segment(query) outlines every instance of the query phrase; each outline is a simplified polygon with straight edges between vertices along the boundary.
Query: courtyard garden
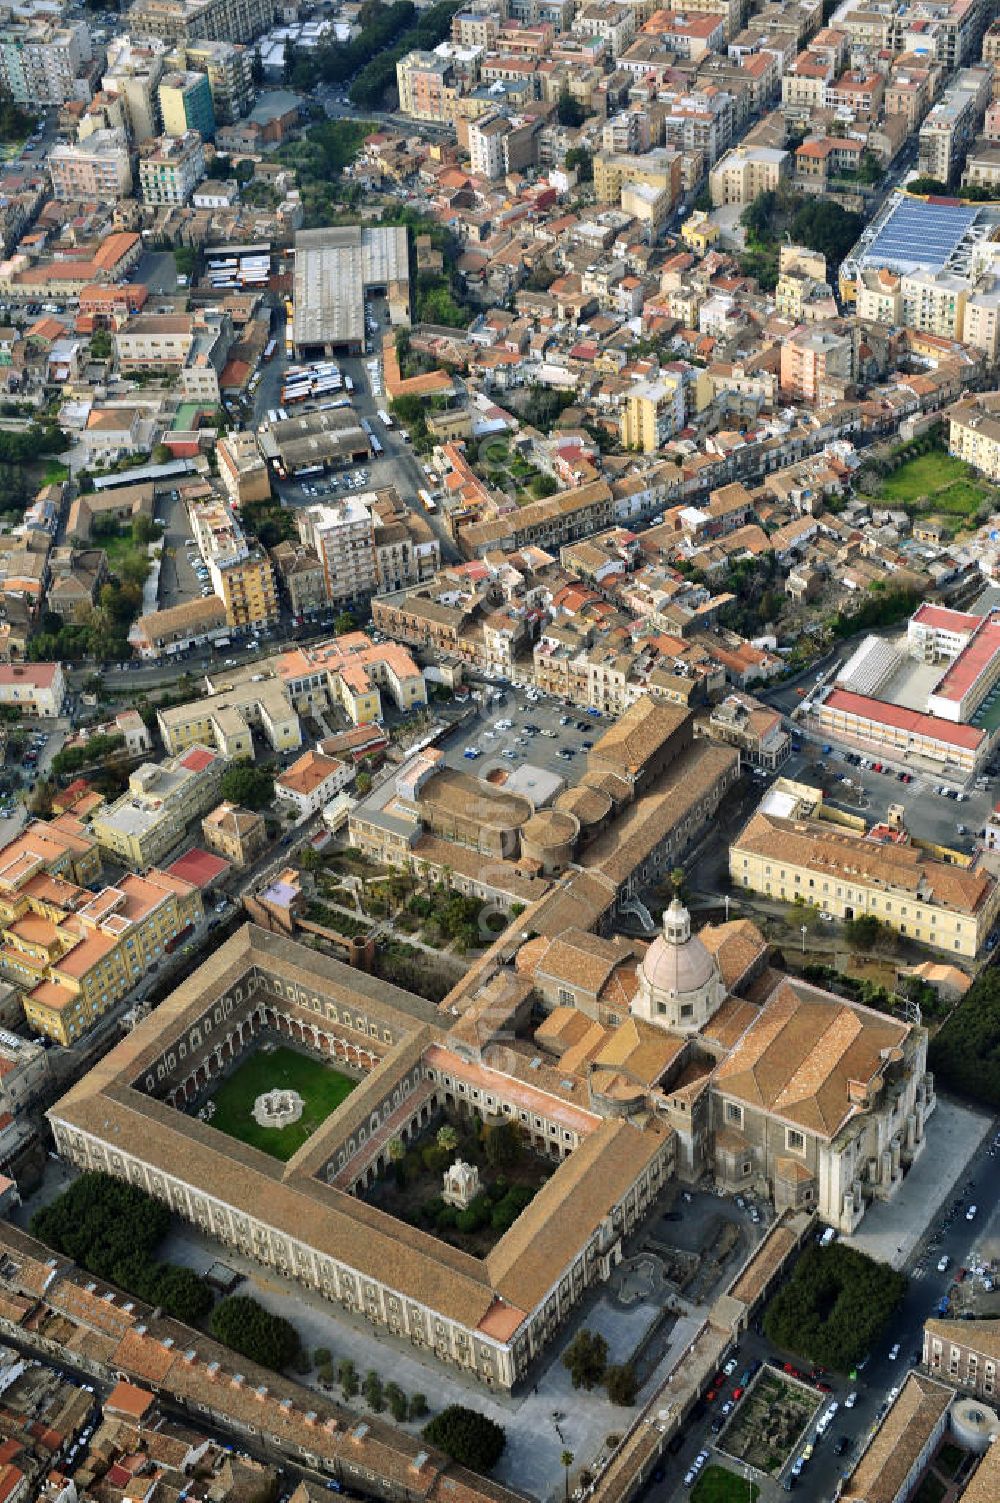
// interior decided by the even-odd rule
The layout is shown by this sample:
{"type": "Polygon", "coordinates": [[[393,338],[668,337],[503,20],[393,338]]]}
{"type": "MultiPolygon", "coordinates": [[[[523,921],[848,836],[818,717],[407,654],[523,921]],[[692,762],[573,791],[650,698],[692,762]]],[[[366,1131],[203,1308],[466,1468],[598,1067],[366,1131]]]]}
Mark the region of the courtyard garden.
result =
{"type": "Polygon", "coordinates": [[[865,468],[860,477],[860,488],[887,506],[903,508],[913,519],[935,518],[950,534],[977,524],[998,502],[998,492],[967,464],[925,438],[882,463],[865,468]]]}
{"type": "Polygon", "coordinates": [[[357,1086],[357,1080],[321,1060],[284,1045],[269,1047],[264,1044],[238,1063],[233,1072],[226,1077],[201,1111],[211,1126],[280,1160],[287,1161],[357,1086]],[[302,1098],[303,1108],[300,1118],[281,1127],[261,1126],[252,1113],[258,1098],[274,1091],[293,1091],[302,1098]]]}
{"type": "Polygon", "coordinates": [[[553,494],[558,490],[558,485],[551,477],[542,473],[519,453],[512,450],[506,438],[497,436],[487,440],[479,446],[478,466],[489,484],[512,496],[521,504],[526,504],[553,494]]]}
{"type": "Polygon", "coordinates": [[[433,1233],[443,1240],[477,1257],[486,1257],[555,1170],[553,1162],[537,1155],[525,1144],[518,1123],[506,1121],[487,1126],[480,1119],[441,1113],[409,1147],[398,1140],[389,1146],[390,1166],[364,1197],[395,1217],[433,1233]],[[446,1202],[442,1194],[444,1173],[458,1159],[478,1170],[479,1188],[464,1208],[446,1202]]]}
{"type": "MultiPolygon", "coordinates": [[[[822,1395],[766,1364],[743,1399],[717,1443],[722,1452],[762,1473],[778,1476],[819,1410],[822,1395]]],[[[734,1492],[719,1491],[710,1495],[721,1499],[740,1496],[734,1492]]],[[[746,1497],[747,1482],[741,1478],[742,1496],[746,1497]]]]}

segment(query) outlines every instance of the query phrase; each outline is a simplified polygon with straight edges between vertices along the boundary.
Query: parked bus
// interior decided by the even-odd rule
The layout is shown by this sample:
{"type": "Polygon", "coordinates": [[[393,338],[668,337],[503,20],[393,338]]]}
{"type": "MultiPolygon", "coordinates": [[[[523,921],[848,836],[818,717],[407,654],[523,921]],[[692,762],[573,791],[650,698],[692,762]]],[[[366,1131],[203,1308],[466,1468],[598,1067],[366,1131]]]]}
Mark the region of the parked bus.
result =
{"type": "Polygon", "coordinates": [[[393,419],[387,411],[383,409],[379,409],[377,415],[384,427],[388,430],[392,429],[394,425],[393,419]]]}
{"type": "Polygon", "coordinates": [[[373,457],[378,457],[382,455],[383,451],[383,447],[377,436],[371,435],[369,439],[370,450],[373,457]]]}
{"type": "Polygon", "coordinates": [[[418,497],[425,511],[432,514],[437,510],[436,504],[427,490],[423,489],[418,489],[418,497]]]}
{"type": "Polygon", "coordinates": [[[276,351],[277,345],[277,341],[272,337],[266,344],[263,354],[264,361],[270,361],[273,357],[276,351]]]}

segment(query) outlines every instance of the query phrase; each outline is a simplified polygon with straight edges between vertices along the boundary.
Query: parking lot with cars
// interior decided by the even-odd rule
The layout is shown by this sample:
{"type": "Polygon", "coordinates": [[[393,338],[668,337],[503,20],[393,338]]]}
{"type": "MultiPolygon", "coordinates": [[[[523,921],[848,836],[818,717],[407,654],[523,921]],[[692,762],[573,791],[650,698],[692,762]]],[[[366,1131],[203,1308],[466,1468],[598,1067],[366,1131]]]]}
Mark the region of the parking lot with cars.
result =
{"type": "Polygon", "coordinates": [[[533,689],[509,688],[480,708],[474,720],[452,733],[441,745],[449,765],[484,776],[502,769],[508,773],[520,766],[532,765],[557,775],[570,785],[577,782],[586,768],[587,754],[609,722],[596,711],[581,710],[533,689]]]}
{"type": "Polygon", "coordinates": [[[942,781],[941,777],[813,737],[794,727],[792,734],[792,755],[780,770],[780,775],[824,788],[827,800],[850,813],[862,815],[869,824],[885,818],[890,804],[903,804],[906,828],[918,838],[972,852],[995,805],[995,778],[985,771],[964,786],[942,781]]]}
{"type": "MultiPolygon", "coordinates": [[[[927,1210],[928,1223],[906,1264],[911,1283],[878,1343],[848,1373],[833,1373],[774,1346],[763,1333],[762,1310],[727,1358],[642,1495],[656,1503],[683,1503],[703,1469],[715,1463],[744,1476],[743,1465],[725,1453],[728,1423],[734,1422],[764,1363],[816,1393],[815,1410],[776,1477],[752,1469],[750,1476],[760,1489],[759,1503],[776,1503],[792,1490],[807,1500],[833,1500],[841,1478],[847,1474],[899,1390],[908,1371],[922,1361],[923,1322],[929,1317],[955,1313],[969,1289],[969,1300],[994,1300],[990,1259],[1000,1258],[1000,1210],[996,1190],[996,1161],[1000,1154],[1000,1122],[995,1120],[976,1148],[950,1161],[949,1174],[958,1174],[935,1211],[927,1210]]],[[[833,1238],[829,1230],[816,1232],[817,1239],[833,1238]]]]}

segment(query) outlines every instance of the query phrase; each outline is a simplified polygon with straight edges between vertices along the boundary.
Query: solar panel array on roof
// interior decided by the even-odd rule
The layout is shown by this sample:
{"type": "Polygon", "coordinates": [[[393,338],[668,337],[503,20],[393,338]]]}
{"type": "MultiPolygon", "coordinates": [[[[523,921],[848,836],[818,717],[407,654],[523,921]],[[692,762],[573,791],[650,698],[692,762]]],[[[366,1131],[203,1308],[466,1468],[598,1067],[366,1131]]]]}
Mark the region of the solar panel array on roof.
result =
{"type": "Polygon", "coordinates": [[[868,266],[902,272],[915,268],[942,269],[977,219],[977,210],[956,205],[937,204],[903,199],[864,253],[864,263],[868,266]]]}

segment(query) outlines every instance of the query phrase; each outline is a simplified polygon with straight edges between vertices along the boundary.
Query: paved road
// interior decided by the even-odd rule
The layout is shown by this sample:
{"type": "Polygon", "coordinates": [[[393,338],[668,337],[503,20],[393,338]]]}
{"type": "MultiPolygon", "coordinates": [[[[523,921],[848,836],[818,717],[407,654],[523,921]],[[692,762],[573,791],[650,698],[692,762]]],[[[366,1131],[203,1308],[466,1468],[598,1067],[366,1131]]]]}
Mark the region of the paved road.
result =
{"type": "MultiPolygon", "coordinates": [[[[424,517],[416,492],[427,483],[421,464],[409,445],[404,442],[397,427],[386,431],[377,416],[378,410],[388,405],[384,392],[377,396],[372,393],[369,364],[377,356],[368,354],[357,357],[338,357],[337,363],[343,375],[350,377],[354,385],[353,406],[359,418],[368,419],[384,450],[382,457],[365,461],[372,488],[392,485],[409,508],[424,517]]],[[[283,328],[278,338],[279,350],[274,359],[261,369],[261,380],[254,397],[253,408],[255,420],[259,423],[267,411],[279,408],[283,373],[289,362],[283,351],[283,328]]],[[[273,482],[284,506],[293,508],[313,504],[318,500],[335,500],[337,495],[315,497],[307,493],[302,485],[292,482],[273,482]]],[[[438,540],[443,561],[458,561],[459,555],[441,515],[426,517],[438,540]]],[[[368,301],[378,323],[377,343],[385,327],[386,301],[376,296],[368,301]]],[[[308,412],[308,404],[301,411],[308,412]]]]}
{"type": "MultiPolygon", "coordinates": [[[[833,1390],[827,1401],[835,1400],[841,1405],[824,1439],[815,1443],[814,1455],[800,1481],[797,1492],[811,1503],[832,1501],[840,1477],[846,1474],[870,1431],[882,1414],[890,1393],[921,1358],[923,1324],[949,1289],[955,1269],[968,1264],[975,1242],[1000,1231],[997,1172],[992,1130],[969,1159],[966,1153],[952,1159],[949,1170],[959,1175],[954,1189],[944,1191],[945,1211],[936,1215],[905,1266],[912,1277],[906,1296],[865,1366],[855,1377],[827,1373],[823,1379],[833,1390]],[[847,1435],[852,1447],[842,1458],[833,1453],[839,1436],[847,1435]],[[965,1220],[965,1208],[974,1202],[979,1208],[973,1223],[965,1220]],[[936,1261],[946,1253],[950,1270],[939,1274],[936,1261]],[[848,1410],[843,1401],[852,1390],[858,1394],[856,1405],[848,1410]],[[889,1354],[897,1342],[900,1350],[894,1359],[889,1354]]],[[[703,1417],[688,1426],[685,1441],[675,1457],[665,1458],[663,1480],[648,1487],[646,1495],[654,1503],[679,1503],[690,1496],[683,1479],[699,1450],[711,1448],[715,1438],[710,1427],[716,1411],[711,1405],[703,1417]]],[[[803,1359],[774,1348],[757,1329],[749,1331],[736,1349],[737,1366],[732,1383],[754,1357],[780,1366],[788,1359],[802,1370],[803,1359]]],[[[761,1503],[776,1503],[783,1495],[780,1480],[763,1479],[761,1503]]],[[[934,1153],[934,1116],[928,1125],[928,1155],[934,1153]]]]}

